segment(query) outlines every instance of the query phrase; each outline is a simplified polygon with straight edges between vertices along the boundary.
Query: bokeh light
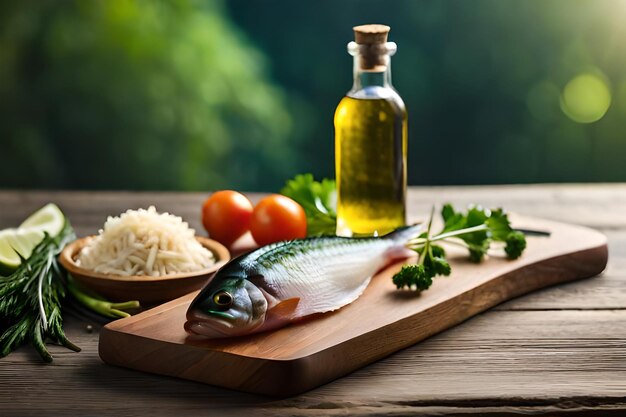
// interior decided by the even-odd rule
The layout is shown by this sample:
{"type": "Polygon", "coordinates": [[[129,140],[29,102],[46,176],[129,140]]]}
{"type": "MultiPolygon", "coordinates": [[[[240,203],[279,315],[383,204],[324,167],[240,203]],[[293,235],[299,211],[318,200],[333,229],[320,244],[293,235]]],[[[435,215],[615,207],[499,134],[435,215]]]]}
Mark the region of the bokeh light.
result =
{"type": "Polygon", "coordinates": [[[575,122],[582,123],[592,123],[598,121],[605,115],[609,108],[611,103],[611,93],[608,85],[603,76],[591,72],[579,74],[569,81],[564,88],[561,97],[561,108],[566,115],[575,122]]]}

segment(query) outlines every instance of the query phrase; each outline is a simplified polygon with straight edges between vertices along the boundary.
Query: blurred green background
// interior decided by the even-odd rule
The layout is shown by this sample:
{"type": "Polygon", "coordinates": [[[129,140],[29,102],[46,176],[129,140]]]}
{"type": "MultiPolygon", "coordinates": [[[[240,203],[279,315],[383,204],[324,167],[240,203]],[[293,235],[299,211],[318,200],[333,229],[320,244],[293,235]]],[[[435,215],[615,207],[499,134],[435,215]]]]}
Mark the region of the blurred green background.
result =
{"type": "Polygon", "coordinates": [[[352,82],[352,59],[345,50],[355,24],[384,23],[393,27],[389,38],[399,45],[392,67],[394,84],[409,108],[409,184],[457,184],[626,181],[626,50],[625,0],[405,0],[227,1],[155,0],[33,1],[0,1],[0,188],[211,190],[221,188],[274,191],[297,172],[312,172],[317,177],[334,176],[333,110],[352,82]]]}

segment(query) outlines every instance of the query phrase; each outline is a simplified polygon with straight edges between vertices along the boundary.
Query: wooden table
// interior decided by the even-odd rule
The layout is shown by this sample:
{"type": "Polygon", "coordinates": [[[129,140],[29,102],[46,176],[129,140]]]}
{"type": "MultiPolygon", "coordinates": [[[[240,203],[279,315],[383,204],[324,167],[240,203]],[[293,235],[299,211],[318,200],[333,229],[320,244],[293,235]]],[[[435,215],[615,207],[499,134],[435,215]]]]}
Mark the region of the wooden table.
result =
{"type": "MultiPolygon", "coordinates": [[[[105,365],[97,355],[99,325],[76,317],[66,316],[66,330],[70,339],[84,349],[78,354],[52,345],[53,364],[43,364],[29,346],[0,360],[0,416],[36,416],[217,415],[474,415],[481,413],[500,416],[514,414],[587,415],[592,410],[601,415],[626,415],[626,184],[560,185],[411,188],[409,198],[410,217],[415,220],[426,214],[433,203],[452,202],[463,205],[474,202],[489,206],[503,206],[512,211],[594,227],[606,233],[609,239],[610,256],[608,269],[603,276],[548,289],[505,303],[454,328],[322,387],[294,398],[278,399],[251,395],[177,379],[151,375],[105,365]],[[86,331],[89,324],[94,325],[93,333],[86,331]]],[[[117,214],[126,209],[156,205],[158,210],[172,212],[186,219],[199,231],[199,207],[206,194],[186,193],[71,192],[20,192],[0,191],[0,228],[17,225],[28,214],[49,201],[56,202],[70,218],[79,236],[95,233],[108,215],[117,214]]]]}

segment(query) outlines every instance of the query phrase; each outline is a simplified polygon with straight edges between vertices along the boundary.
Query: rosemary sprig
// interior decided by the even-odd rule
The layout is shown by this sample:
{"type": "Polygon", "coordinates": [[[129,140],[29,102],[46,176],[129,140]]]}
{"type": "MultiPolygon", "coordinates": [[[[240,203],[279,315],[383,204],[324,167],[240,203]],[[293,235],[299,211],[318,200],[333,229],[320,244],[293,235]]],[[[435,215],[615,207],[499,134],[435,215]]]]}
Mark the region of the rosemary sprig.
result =
{"type": "Polygon", "coordinates": [[[45,345],[47,339],[75,351],[81,351],[78,347],[68,340],[62,328],[61,303],[66,295],[65,284],[65,273],[59,265],[57,258],[64,246],[75,238],[74,231],[67,220],[59,235],[53,237],[46,234],[28,259],[23,259],[17,270],[7,277],[0,277],[0,357],[4,357],[20,346],[30,341],[45,362],[51,362],[52,358],[45,345]]]}

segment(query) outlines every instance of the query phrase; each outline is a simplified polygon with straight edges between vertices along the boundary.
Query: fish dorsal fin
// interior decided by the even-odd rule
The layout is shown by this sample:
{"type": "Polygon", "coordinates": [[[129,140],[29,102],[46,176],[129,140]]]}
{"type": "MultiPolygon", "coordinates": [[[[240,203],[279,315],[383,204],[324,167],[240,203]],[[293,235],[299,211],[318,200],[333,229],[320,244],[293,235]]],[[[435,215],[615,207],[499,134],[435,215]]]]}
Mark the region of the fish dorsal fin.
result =
{"type": "Polygon", "coordinates": [[[299,297],[292,298],[281,301],[268,310],[268,313],[282,319],[288,319],[292,317],[300,301],[299,297]]]}

